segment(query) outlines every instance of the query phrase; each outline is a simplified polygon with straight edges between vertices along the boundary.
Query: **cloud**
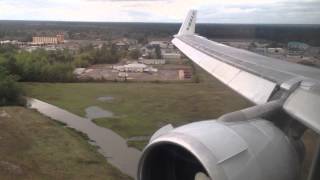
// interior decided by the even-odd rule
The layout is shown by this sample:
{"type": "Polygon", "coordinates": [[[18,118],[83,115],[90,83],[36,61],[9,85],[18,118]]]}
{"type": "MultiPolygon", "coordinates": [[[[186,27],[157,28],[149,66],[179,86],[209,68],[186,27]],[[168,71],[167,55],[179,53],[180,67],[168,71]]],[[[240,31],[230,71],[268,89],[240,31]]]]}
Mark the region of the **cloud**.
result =
{"type": "Polygon", "coordinates": [[[39,0],[0,0],[0,19],[40,20],[88,21],[109,21],[113,22],[117,21],[124,22],[181,22],[189,9],[199,9],[199,22],[220,23],[275,23],[320,24],[320,0],[238,0],[237,1],[231,0],[135,0],[39,0]]]}
{"type": "Polygon", "coordinates": [[[129,2],[144,1],[166,1],[164,0],[86,0],[89,1],[103,1],[101,2],[105,1],[106,3],[106,1],[121,2],[129,2]]]}
{"type": "Polygon", "coordinates": [[[320,1],[313,1],[307,0],[303,1],[293,0],[290,1],[286,0],[280,0],[272,2],[260,2],[262,1],[257,2],[237,4],[238,3],[223,4],[214,8],[210,6],[202,8],[201,11],[205,15],[201,17],[201,21],[206,22],[225,23],[223,22],[236,23],[276,23],[287,24],[285,23],[294,24],[320,24],[320,1]]]}

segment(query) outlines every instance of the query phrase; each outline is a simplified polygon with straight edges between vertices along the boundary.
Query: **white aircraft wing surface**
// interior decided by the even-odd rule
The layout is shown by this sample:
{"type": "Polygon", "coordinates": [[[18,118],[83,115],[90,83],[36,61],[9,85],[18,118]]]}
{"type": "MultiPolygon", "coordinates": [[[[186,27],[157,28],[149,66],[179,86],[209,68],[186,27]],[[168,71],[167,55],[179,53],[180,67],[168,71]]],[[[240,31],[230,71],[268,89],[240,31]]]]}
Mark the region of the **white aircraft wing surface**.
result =
{"type": "Polygon", "coordinates": [[[240,94],[251,101],[256,104],[263,104],[276,99],[283,99],[283,109],[289,114],[300,121],[307,126],[320,133],[320,69],[316,68],[292,63],[282,60],[275,59],[256,54],[252,52],[231,47],[208,39],[195,34],[196,15],[196,11],[192,10],[189,13],[179,32],[172,41],[174,45],[178,48],[189,58],[209,73],[240,94]]]}

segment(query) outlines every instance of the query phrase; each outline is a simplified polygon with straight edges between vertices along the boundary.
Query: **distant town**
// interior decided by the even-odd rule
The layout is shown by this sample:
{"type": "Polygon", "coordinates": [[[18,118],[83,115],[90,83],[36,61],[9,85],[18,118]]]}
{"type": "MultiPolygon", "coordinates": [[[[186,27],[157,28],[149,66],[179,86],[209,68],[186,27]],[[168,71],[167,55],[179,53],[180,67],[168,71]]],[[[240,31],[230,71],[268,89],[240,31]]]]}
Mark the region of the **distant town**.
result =
{"type": "MultiPolygon", "coordinates": [[[[73,55],[77,56],[85,48],[100,50],[104,48],[115,48],[120,55],[116,61],[110,64],[103,60],[99,62],[93,62],[85,64],[79,64],[75,65],[73,72],[77,79],[81,80],[120,81],[189,81],[193,79],[193,66],[184,55],[179,52],[170,41],[172,36],[158,36],[154,35],[149,37],[144,36],[145,38],[141,40],[141,35],[137,38],[119,35],[109,37],[109,39],[99,39],[85,38],[81,39],[81,33],[72,36],[78,38],[73,38],[65,32],[60,32],[54,35],[53,34],[45,36],[32,36],[32,41],[24,41],[9,39],[1,39],[0,46],[9,45],[13,45],[24,51],[31,52],[41,49],[48,51],[60,51],[67,50],[73,55]],[[66,34],[69,38],[65,38],[66,34]]],[[[241,39],[233,39],[229,38],[221,39],[213,38],[214,40],[230,46],[247,50],[266,56],[292,62],[316,67],[320,67],[320,47],[308,45],[306,42],[292,40],[286,43],[273,41],[266,39],[253,39],[249,38],[241,39]]]]}
{"type": "Polygon", "coordinates": [[[41,49],[48,51],[62,51],[66,49],[72,53],[70,54],[77,54],[82,47],[89,46],[95,49],[101,49],[105,46],[107,47],[114,46],[118,52],[119,52],[123,55],[116,64],[97,64],[86,67],[75,67],[74,72],[78,79],[85,80],[128,81],[126,80],[144,81],[169,81],[192,80],[192,67],[187,63],[187,59],[176,49],[170,41],[166,40],[151,40],[145,44],[138,43],[139,40],[127,38],[120,38],[112,41],[90,40],[65,40],[63,33],[55,36],[32,37],[32,42],[23,42],[15,40],[6,40],[0,41],[1,45],[14,45],[28,52],[32,52],[41,49]]]}

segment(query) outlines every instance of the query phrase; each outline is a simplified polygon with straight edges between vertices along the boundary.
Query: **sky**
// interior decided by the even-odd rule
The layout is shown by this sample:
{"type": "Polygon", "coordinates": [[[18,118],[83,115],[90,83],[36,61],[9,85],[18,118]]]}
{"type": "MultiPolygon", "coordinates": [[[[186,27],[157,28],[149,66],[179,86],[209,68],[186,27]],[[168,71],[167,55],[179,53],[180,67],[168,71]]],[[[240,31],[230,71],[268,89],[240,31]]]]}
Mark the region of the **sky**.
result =
{"type": "Polygon", "coordinates": [[[41,20],[64,21],[83,21],[106,22],[182,22],[188,10],[193,9],[198,10],[198,21],[204,23],[243,23],[254,24],[258,23],[263,24],[320,24],[320,0],[0,0],[0,20],[41,20]]]}

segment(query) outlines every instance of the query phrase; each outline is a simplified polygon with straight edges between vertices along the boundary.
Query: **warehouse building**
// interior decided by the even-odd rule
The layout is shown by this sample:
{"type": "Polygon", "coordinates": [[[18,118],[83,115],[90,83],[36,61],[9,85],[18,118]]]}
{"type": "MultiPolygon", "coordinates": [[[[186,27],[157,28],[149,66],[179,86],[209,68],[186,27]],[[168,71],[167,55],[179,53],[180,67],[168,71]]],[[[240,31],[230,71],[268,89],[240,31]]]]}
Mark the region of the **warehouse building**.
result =
{"type": "Polygon", "coordinates": [[[143,72],[146,67],[147,69],[147,66],[145,64],[133,63],[131,64],[130,64],[119,66],[113,66],[113,69],[117,70],[121,72],[143,72]]]}
{"type": "Polygon", "coordinates": [[[136,63],[132,63],[130,64],[118,66],[113,66],[113,69],[118,70],[120,72],[133,72],[137,73],[148,72],[157,72],[157,69],[150,67],[149,68],[146,64],[136,63]]]}
{"type": "Polygon", "coordinates": [[[164,59],[139,59],[139,62],[144,64],[151,65],[162,65],[166,63],[166,60],[164,59]]]}

